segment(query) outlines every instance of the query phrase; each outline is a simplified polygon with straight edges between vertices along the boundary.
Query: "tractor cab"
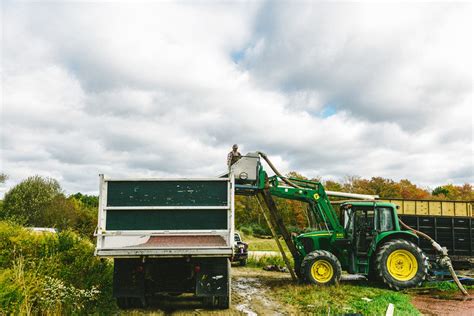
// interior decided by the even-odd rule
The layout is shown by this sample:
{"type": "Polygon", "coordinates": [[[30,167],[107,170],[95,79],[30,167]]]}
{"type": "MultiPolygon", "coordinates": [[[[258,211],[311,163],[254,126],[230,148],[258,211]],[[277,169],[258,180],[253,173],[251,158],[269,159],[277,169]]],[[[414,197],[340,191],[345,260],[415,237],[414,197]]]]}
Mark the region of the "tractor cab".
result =
{"type": "MultiPolygon", "coordinates": [[[[346,237],[349,241],[351,245],[349,250],[351,255],[352,260],[350,270],[355,273],[369,273],[369,263],[371,256],[376,250],[378,245],[400,234],[412,234],[405,231],[401,231],[396,210],[396,206],[390,203],[374,201],[354,201],[352,202],[346,202],[341,205],[340,209],[346,237]]],[[[414,240],[417,237],[412,236],[414,240]]]]}
{"type": "Polygon", "coordinates": [[[355,239],[360,238],[362,243],[367,238],[371,239],[376,235],[380,233],[394,231],[401,231],[398,222],[398,216],[396,210],[396,206],[390,203],[374,201],[355,201],[353,202],[346,202],[342,204],[340,209],[347,236],[355,239]]]}

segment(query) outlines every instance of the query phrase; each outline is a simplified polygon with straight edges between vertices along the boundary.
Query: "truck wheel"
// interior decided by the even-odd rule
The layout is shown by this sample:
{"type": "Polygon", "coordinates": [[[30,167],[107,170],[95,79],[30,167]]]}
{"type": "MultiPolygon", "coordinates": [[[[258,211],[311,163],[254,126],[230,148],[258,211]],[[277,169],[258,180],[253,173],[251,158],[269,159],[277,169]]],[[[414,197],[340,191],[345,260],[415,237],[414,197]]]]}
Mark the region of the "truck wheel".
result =
{"type": "Polygon", "coordinates": [[[338,283],[340,279],[342,269],[339,261],[336,256],[328,251],[322,250],[317,250],[312,252],[305,256],[301,265],[301,274],[303,275],[305,282],[320,285],[332,285],[338,283]]]}
{"type": "Polygon", "coordinates": [[[226,309],[230,308],[230,305],[229,296],[219,296],[217,299],[217,308],[222,309],[226,309]]]}
{"type": "Polygon", "coordinates": [[[129,302],[128,297],[117,297],[116,300],[117,306],[121,309],[125,309],[129,308],[129,302]]]}
{"type": "Polygon", "coordinates": [[[242,266],[246,266],[247,260],[245,259],[243,259],[239,261],[239,265],[242,266]]]}
{"type": "Polygon", "coordinates": [[[377,277],[391,288],[397,290],[418,286],[426,279],[428,272],[428,258],[417,245],[409,241],[401,239],[395,239],[382,245],[376,255],[375,262],[375,269],[377,273],[377,277]]]}

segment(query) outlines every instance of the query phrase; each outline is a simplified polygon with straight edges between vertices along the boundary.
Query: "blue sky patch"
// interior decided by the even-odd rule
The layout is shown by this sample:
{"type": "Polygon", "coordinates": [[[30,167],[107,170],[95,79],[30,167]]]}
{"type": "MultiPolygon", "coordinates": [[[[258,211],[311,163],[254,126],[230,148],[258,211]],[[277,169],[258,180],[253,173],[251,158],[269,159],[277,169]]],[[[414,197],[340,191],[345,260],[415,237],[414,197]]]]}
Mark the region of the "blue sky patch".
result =
{"type": "Polygon", "coordinates": [[[322,110],[320,115],[322,116],[320,117],[326,118],[335,115],[337,111],[335,106],[331,105],[326,105],[322,110]]]}

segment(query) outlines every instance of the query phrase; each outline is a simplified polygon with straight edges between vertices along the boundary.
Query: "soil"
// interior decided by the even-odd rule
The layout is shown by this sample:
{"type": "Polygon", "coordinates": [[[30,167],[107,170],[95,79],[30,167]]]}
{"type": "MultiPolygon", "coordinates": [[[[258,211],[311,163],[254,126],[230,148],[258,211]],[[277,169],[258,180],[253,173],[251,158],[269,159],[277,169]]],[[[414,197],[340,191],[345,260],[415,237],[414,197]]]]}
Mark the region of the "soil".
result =
{"type": "Polygon", "coordinates": [[[284,305],[272,298],[271,291],[272,286],[281,282],[291,282],[290,274],[286,273],[263,271],[252,269],[233,269],[232,297],[233,309],[245,315],[253,316],[254,315],[286,315],[295,314],[297,311],[290,306],[284,305]]]}
{"type": "Polygon", "coordinates": [[[470,297],[465,297],[459,293],[454,293],[449,295],[440,291],[432,291],[423,295],[417,295],[413,297],[412,304],[424,315],[444,315],[470,316],[474,315],[474,290],[469,290],[470,297]]]}
{"type": "Polygon", "coordinates": [[[277,284],[284,282],[290,283],[291,279],[289,273],[271,272],[242,267],[232,269],[232,285],[231,308],[228,310],[213,310],[204,307],[201,301],[187,295],[155,297],[152,301],[148,302],[149,306],[145,309],[139,309],[130,311],[123,311],[124,314],[139,315],[147,314],[148,315],[246,315],[250,316],[259,315],[294,315],[298,312],[290,306],[284,305],[272,298],[271,292],[271,288],[277,284]]]}

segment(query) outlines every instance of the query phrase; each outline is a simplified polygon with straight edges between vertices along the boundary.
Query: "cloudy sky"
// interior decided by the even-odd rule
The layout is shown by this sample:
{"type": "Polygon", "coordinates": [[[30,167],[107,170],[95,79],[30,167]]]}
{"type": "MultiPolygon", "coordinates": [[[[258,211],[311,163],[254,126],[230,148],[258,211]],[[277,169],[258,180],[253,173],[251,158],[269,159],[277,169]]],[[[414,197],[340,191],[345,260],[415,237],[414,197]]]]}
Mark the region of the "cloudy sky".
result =
{"type": "Polygon", "coordinates": [[[396,180],[407,178],[420,185],[432,187],[447,183],[473,183],[473,9],[471,3],[339,3],[335,2],[305,3],[260,1],[219,3],[210,1],[176,3],[134,2],[24,2],[2,1],[2,48],[1,171],[9,175],[9,181],[0,190],[0,195],[26,177],[37,174],[58,179],[67,193],[97,191],[99,173],[115,176],[152,176],[175,177],[214,176],[225,170],[226,155],[233,143],[239,143],[242,152],[260,150],[266,152],[283,171],[295,170],[306,175],[339,180],[348,175],[389,177],[396,180]]]}

